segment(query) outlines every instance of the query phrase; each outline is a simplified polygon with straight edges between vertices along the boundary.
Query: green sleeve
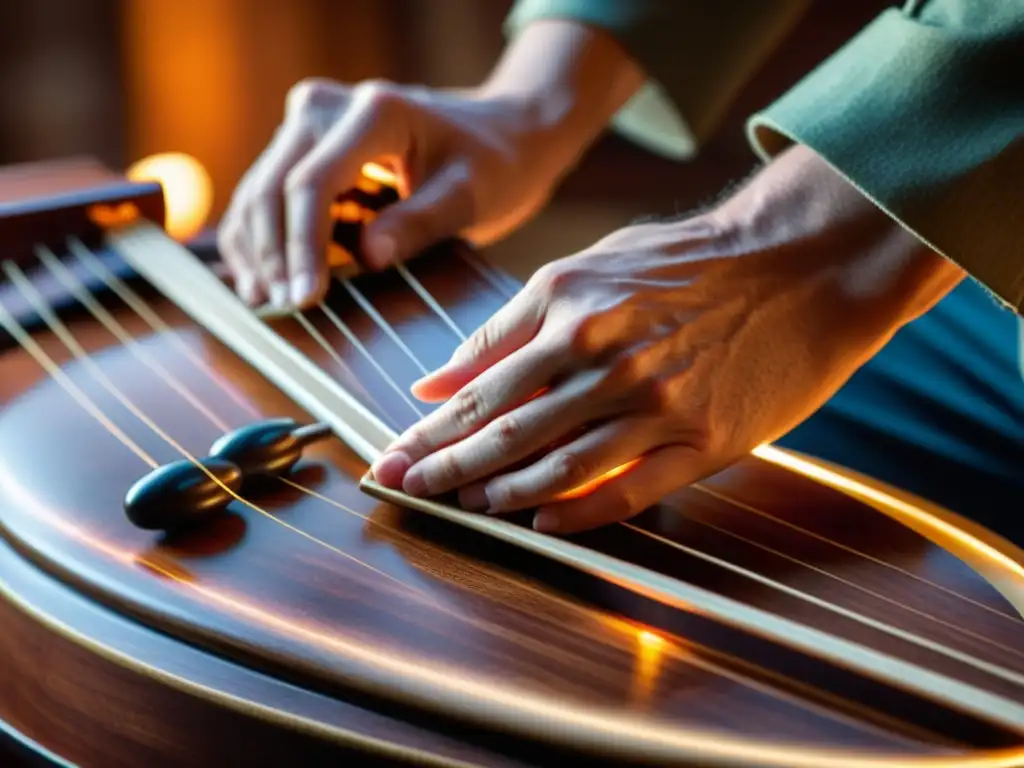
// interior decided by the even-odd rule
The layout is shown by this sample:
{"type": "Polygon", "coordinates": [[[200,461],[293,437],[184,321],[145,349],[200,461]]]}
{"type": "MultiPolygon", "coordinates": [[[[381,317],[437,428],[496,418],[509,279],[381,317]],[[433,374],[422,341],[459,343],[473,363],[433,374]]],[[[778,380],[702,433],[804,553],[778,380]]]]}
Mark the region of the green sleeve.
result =
{"type": "Polygon", "coordinates": [[[518,0],[506,21],[506,32],[512,37],[533,21],[557,18],[574,20],[606,31],[646,71],[648,83],[614,118],[614,127],[629,138],[657,153],[676,159],[688,159],[714,131],[734,97],[810,5],[810,0],[518,0]]]}
{"type": "Polygon", "coordinates": [[[775,103],[749,120],[748,132],[755,148],[766,160],[794,141],[814,149],[874,202],[924,242],[958,264],[1019,313],[1024,307],[1024,0],[924,0],[887,11],[775,103]]]}

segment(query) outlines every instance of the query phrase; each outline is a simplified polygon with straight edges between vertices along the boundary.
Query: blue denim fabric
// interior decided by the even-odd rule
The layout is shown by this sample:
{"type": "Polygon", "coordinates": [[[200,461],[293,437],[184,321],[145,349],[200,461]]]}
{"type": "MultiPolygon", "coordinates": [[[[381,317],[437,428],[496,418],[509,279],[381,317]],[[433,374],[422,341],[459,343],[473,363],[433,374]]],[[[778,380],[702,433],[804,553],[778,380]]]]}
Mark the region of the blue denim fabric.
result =
{"type": "Polygon", "coordinates": [[[996,305],[991,296],[975,282],[968,279],[927,314],[900,331],[882,351],[861,369],[824,407],[776,444],[841,464],[941,504],[1024,546],[1024,384],[1018,359],[1017,319],[1014,314],[996,305]]]}

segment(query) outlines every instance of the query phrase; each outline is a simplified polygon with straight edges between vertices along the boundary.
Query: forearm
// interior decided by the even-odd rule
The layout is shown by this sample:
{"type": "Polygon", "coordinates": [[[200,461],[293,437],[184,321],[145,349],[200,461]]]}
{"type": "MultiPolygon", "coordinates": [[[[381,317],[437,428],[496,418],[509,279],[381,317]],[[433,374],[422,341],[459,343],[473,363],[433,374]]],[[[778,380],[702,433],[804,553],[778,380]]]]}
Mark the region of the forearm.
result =
{"type": "Polygon", "coordinates": [[[536,130],[546,145],[548,161],[560,165],[564,174],[597,138],[613,116],[643,85],[645,78],[643,71],[623,49],[605,32],[581,23],[567,20],[544,20],[532,23],[510,43],[487,80],[479,88],[480,93],[489,98],[520,100],[527,104],[536,130]]]}

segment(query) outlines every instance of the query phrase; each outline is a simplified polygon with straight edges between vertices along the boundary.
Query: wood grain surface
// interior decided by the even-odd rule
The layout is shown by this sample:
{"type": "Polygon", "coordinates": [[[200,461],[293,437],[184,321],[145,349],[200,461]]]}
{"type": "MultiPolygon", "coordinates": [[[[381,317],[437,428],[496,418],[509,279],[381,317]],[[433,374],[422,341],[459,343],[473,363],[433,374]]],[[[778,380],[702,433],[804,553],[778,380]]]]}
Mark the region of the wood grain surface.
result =
{"type": "MultiPolygon", "coordinates": [[[[309,763],[352,752],[384,759],[496,765],[558,763],[568,752],[609,759],[650,759],[681,753],[696,732],[724,744],[757,743],[868,755],[936,757],[1015,747],[1021,739],[990,725],[686,610],[671,610],[619,587],[442,521],[377,501],[358,490],[366,465],[337,440],[314,446],[291,478],[248,492],[219,522],[173,538],[133,528],[122,511],[123,494],[154,465],[203,454],[226,431],[264,417],[310,418],[247,364],[143,284],[111,282],[117,254],[54,249],[61,265],[28,264],[6,271],[0,297],[9,324],[31,331],[31,349],[7,332],[0,360],[0,582],[7,600],[0,602],[0,719],[68,759],[88,765],[128,765],[158,759],[219,766],[229,753],[261,765],[291,756],[309,763]]],[[[572,537],[576,543],[873,648],[1024,704],[1023,620],[1001,595],[965,563],[867,505],[775,465],[752,457],[622,524],[572,537]]],[[[509,285],[485,277],[468,253],[441,247],[410,263],[410,273],[443,310],[439,314],[394,270],[335,285],[323,309],[273,323],[276,330],[386,422],[401,430],[432,409],[407,395],[414,379],[445,362],[458,343],[506,301],[509,285]]]]}

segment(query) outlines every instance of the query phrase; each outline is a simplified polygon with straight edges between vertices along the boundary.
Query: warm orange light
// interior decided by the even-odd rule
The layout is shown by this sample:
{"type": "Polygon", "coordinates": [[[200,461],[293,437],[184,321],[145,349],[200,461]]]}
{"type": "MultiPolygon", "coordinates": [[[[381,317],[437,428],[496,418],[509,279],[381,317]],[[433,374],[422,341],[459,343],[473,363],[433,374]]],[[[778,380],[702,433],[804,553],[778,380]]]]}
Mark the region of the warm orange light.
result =
{"type": "Polygon", "coordinates": [[[381,190],[383,185],[378,181],[372,179],[365,175],[365,174],[357,181],[356,186],[358,189],[371,195],[378,194],[381,190]]]}
{"type": "Polygon", "coordinates": [[[556,496],[556,501],[562,501],[579,498],[587,495],[609,481],[625,473],[638,463],[641,460],[638,458],[617,467],[609,471],[597,478],[556,496]]]}
{"type": "Polygon", "coordinates": [[[361,169],[362,175],[369,179],[394,188],[398,186],[398,179],[396,175],[384,167],[376,163],[365,163],[361,169]]]}
{"type": "Polygon", "coordinates": [[[641,630],[638,634],[638,640],[641,646],[648,648],[660,648],[664,643],[664,639],[659,635],[648,630],[641,630]]]}
{"type": "Polygon", "coordinates": [[[87,215],[93,223],[103,228],[109,228],[132,223],[141,218],[141,213],[134,203],[126,202],[114,205],[93,205],[88,208],[87,215]]]}
{"type": "Polygon", "coordinates": [[[915,504],[904,501],[839,472],[817,463],[813,459],[801,457],[767,443],[754,448],[753,455],[763,460],[788,469],[851,496],[900,519],[925,522],[931,527],[961,545],[974,555],[1017,579],[1024,579],[1024,566],[988,544],[929,513],[915,504]]]}
{"type": "Polygon", "coordinates": [[[131,181],[157,181],[163,188],[166,210],[166,230],[175,240],[186,241],[199,233],[209,217],[213,202],[213,182],[205,168],[194,158],[186,154],[173,152],[149,156],[132,165],[125,174],[131,181]]]}
{"type": "Polygon", "coordinates": [[[661,636],[649,630],[643,629],[636,632],[637,647],[632,682],[632,698],[636,704],[645,704],[649,702],[656,688],[666,650],[671,652],[671,648],[661,636]]]}

